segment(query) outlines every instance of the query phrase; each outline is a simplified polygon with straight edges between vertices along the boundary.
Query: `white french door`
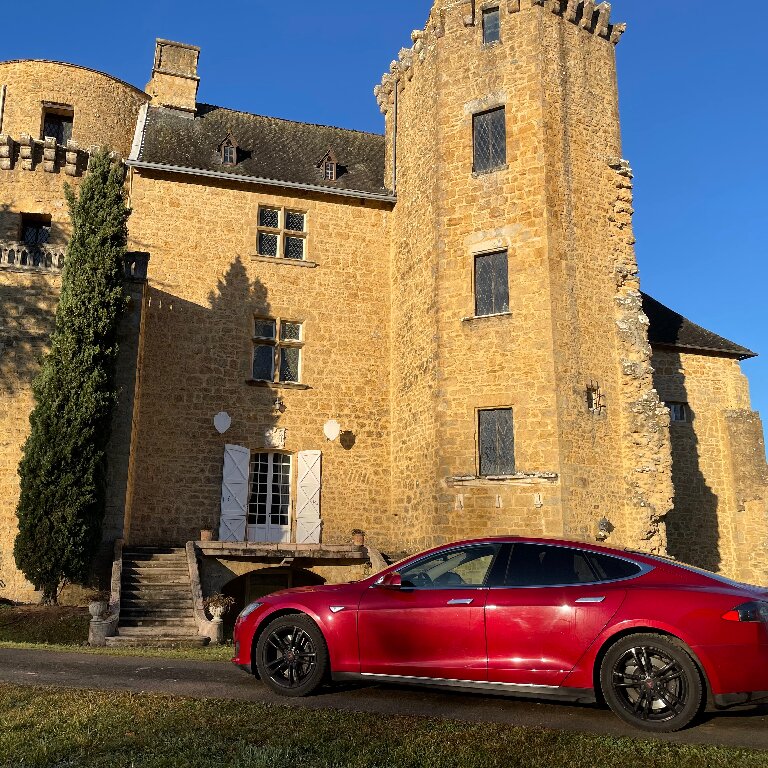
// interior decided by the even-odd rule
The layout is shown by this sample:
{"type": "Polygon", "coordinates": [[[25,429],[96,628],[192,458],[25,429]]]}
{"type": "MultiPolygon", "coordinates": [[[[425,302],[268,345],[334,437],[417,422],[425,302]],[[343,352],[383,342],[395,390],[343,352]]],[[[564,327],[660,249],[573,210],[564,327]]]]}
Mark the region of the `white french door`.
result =
{"type": "Polygon", "coordinates": [[[247,523],[247,541],[263,543],[288,543],[291,539],[291,456],[286,454],[265,452],[251,454],[250,488],[247,523]]]}

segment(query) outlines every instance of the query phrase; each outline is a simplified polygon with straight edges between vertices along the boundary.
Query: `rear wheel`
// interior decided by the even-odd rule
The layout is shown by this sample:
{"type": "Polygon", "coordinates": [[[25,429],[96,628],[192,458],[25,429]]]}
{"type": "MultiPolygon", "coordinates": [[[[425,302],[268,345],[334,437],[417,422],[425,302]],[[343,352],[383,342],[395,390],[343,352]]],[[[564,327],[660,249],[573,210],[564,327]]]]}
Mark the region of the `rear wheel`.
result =
{"type": "Polygon", "coordinates": [[[270,688],[281,695],[295,697],[306,696],[315,690],[325,681],[329,667],[327,647],[321,632],[315,623],[306,615],[296,614],[279,617],[272,622],[263,630],[256,647],[256,666],[261,680],[270,688]]]}
{"type": "Polygon", "coordinates": [[[600,671],[601,688],[607,704],[618,717],[640,729],[658,732],[672,732],[686,727],[701,711],[704,698],[704,685],[701,675],[692,658],[680,644],[665,636],[650,634],[638,634],[625,637],[610,648],[603,659],[600,671]]]}

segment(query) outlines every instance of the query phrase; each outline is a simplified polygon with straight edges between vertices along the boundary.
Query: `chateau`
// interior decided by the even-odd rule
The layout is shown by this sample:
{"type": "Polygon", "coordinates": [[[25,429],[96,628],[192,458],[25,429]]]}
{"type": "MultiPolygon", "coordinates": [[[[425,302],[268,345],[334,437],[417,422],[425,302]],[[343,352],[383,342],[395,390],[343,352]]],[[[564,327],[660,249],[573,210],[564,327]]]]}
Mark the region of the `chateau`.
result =
{"type": "Polygon", "coordinates": [[[0,564],[1,596],[33,600],[35,595],[13,563],[19,461],[32,405],[30,386],[52,326],[69,231],[63,184],[79,185],[87,171],[89,147],[106,144],[123,158],[132,213],[125,283],[132,300],[121,333],[120,400],[111,439],[105,549],[190,546],[199,564],[203,591],[228,590],[240,600],[289,584],[356,578],[380,560],[458,538],[509,533],[583,538],[665,554],[747,581],[765,583],[768,572],[768,470],[759,415],[752,411],[740,362],[754,353],[691,322],[641,292],[632,231],[632,171],[621,150],[615,50],[625,27],[610,20],[610,6],[588,0],[436,0],[424,30],[417,30],[374,90],[386,123],[383,136],[270,118],[197,102],[199,48],[159,39],[146,90],[76,65],[32,60],[0,63],[0,564]],[[367,547],[352,543],[352,529],[365,531],[367,547]]]}

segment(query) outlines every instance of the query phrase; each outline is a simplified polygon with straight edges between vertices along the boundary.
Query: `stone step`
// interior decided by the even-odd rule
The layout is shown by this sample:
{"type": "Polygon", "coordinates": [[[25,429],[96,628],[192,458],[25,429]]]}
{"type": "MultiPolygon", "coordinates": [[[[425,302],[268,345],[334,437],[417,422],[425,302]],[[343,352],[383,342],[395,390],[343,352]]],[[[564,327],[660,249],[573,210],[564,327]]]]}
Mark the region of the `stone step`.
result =
{"type": "Polygon", "coordinates": [[[142,595],[123,595],[121,598],[121,604],[123,608],[144,606],[161,608],[162,607],[172,608],[175,607],[187,607],[191,608],[193,604],[191,596],[187,593],[186,595],[172,596],[142,595]]]}
{"type": "Polygon", "coordinates": [[[183,565],[186,567],[188,561],[185,555],[180,556],[172,555],[148,555],[144,556],[135,556],[123,557],[123,564],[131,563],[145,565],[159,565],[166,564],[183,565]]]}
{"type": "Polygon", "coordinates": [[[186,648],[203,647],[208,644],[210,638],[191,635],[167,636],[143,636],[120,635],[106,638],[106,643],[107,647],[167,647],[186,648]]]}
{"type": "Polygon", "coordinates": [[[192,609],[191,605],[187,608],[178,608],[140,607],[134,607],[122,608],[120,613],[121,621],[132,618],[158,618],[177,619],[186,620],[192,616],[192,609]]]}
{"type": "Polygon", "coordinates": [[[189,574],[161,573],[123,573],[122,581],[123,585],[127,586],[148,584],[149,585],[179,585],[184,584],[189,586],[190,582],[189,574]]]}
{"type": "Polygon", "coordinates": [[[176,571],[189,573],[187,562],[181,562],[177,563],[172,561],[123,561],[123,572],[128,571],[140,571],[144,572],[165,571],[176,571]]]}
{"type": "Polygon", "coordinates": [[[183,618],[156,618],[134,617],[124,617],[121,612],[119,627],[121,629],[125,627],[130,628],[151,628],[176,629],[181,630],[197,626],[195,620],[190,616],[183,618]]]}
{"type": "Polygon", "coordinates": [[[123,550],[123,556],[142,555],[168,554],[177,555],[186,555],[186,549],[182,547],[149,547],[125,547],[123,550]]]}

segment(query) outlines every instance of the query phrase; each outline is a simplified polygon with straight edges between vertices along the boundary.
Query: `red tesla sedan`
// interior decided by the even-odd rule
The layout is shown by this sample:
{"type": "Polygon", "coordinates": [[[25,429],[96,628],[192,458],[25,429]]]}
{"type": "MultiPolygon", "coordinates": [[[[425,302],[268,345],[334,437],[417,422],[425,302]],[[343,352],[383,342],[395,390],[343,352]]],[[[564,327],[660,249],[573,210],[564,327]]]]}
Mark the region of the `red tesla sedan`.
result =
{"type": "Polygon", "coordinates": [[[639,728],[656,731],[677,731],[691,722],[708,702],[718,708],[768,700],[768,589],[734,582],[717,575],[654,556],[565,541],[507,537],[450,544],[410,557],[367,579],[352,584],[298,588],[271,594],[246,607],[235,622],[235,664],[257,675],[272,690],[288,696],[305,696],[327,681],[352,679],[468,688],[579,702],[605,701],[620,718],[639,728]]]}

